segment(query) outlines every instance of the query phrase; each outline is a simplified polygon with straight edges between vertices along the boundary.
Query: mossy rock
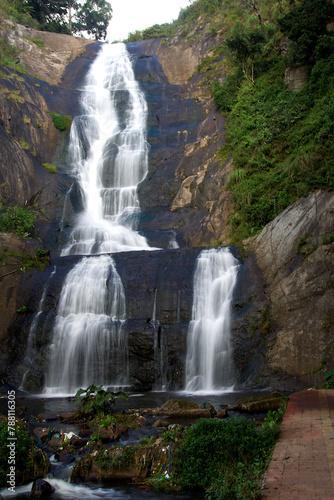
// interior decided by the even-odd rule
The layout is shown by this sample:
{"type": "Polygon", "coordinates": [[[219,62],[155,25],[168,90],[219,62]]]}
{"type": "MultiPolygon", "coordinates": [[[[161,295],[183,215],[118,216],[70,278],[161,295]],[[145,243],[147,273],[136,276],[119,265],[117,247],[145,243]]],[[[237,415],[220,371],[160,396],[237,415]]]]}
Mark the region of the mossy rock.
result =
{"type": "Polygon", "coordinates": [[[189,401],[182,399],[171,399],[162,405],[161,408],[163,410],[173,410],[177,411],[182,410],[195,410],[202,409],[202,405],[189,401]]]}
{"type": "Polygon", "coordinates": [[[242,411],[253,413],[270,411],[277,410],[281,405],[286,403],[287,397],[282,394],[283,393],[275,392],[268,395],[259,396],[255,396],[247,398],[240,399],[232,409],[242,411]]]}

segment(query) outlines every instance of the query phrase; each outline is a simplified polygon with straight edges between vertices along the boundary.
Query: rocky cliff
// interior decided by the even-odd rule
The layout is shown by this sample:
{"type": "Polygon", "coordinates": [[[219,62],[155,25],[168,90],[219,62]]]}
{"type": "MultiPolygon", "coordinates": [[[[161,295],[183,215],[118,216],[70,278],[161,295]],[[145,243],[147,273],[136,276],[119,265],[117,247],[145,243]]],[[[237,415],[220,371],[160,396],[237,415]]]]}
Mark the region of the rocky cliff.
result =
{"type": "MultiPolygon", "coordinates": [[[[216,154],[224,142],[224,117],[217,112],[207,92],[199,84],[199,76],[193,73],[197,66],[219,40],[204,33],[193,43],[176,36],[169,45],[158,39],[128,44],[136,75],[148,103],[148,141],[150,145],[149,172],[138,191],[142,209],[139,230],[144,232],[152,244],[167,247],[166,233],[175,235],[181,249],[165,253],[159,265],[154,254],[118,255],[115,262],[132,303],[126,327],[130,339],[131,383],[138,388],[153,388],[156,367],[153,342],[157,335],[165,353],[165,380],[171,389],[182,387],[186,334],[191,308],[191,280],[198,249],[220,241],[228,243],[228,219],[232,209],[227,183],[231,162],[222,163],[216,154]],[[153,301],[157,289],[159,330],[152,324],[153,301]]],[[[29,41],[33,55],[29,63],[29,49],[24,52],[26,66],[40,78],[3,68],[1,75],[0,112],[1,151],[0,156],[0,178],[3,188],[8,191],[10,201],[28,206],[36,203],[44,211],[37,225],[37,234],[51,253],[51,265],[43,272],[2,267],[1,302],[2,327],[0,332],[2,379],[18,386],[26,368],[23,361],[31,322],[37,309],[44,285],[56,265],[58,270],[46,300],[46,308],[38,335],[39,359],[30,375],[29,388],[36,391],[42,386],[46,346],[50,341],[50,333],[62,280],[77,258],[58,259],[59,252],[80,205],[80,197],[66,161],[67,133],[57,131],[47,111],[75,116],[78,112],[80,84],[100,45],[52,34],[52,41],[44,40],[48,49],[38,55],[43,64],[35,65],[37,51],[29,41]],[[42,163],[56,164],[59,173],[51,174],[42,163]],[[17,315],[16,310],[27,305],[27,313],[17,315]]],[[[268,386],[285,389],[319,385],[324,374],[331,366],[334,324],[333,311],[333,219],[334,195],[320,192],[299,201],[283,212],[247,245],[233,301],[233,322],[235,361],[239,373],[238,386],[268,386]]],[[[1,36],[22,41],[22,27],[11,27],[1,36]]],[[[3,250],[24,244],[3,238],[3,250]]]]}

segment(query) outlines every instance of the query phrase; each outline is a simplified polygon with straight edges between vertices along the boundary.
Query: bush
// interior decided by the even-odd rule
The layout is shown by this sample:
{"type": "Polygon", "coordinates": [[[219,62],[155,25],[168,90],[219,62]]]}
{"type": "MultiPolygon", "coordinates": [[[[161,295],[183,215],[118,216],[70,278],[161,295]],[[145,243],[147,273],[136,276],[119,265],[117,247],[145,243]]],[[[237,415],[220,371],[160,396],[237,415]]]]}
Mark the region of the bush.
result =
{"type": "Polygon", "coordinates": [[[261,440],[256,430],[255,421],[235,417],[231,419],[223,421],[214,419],[201,419],[186,430],[185,439],[178,451],[178,456],[176,466],[178,476],[183,486],[193,487],[198,486],[207,487],[214,482],[219,473],[225,473],[228,468],[233,467],[240,462],[250,462],[257,458],[262,458],[260,448],[261,440]]]}
{"type": "MultiPolygon", "coordinates": [[[[43,451],[34,447],[32,440],[29,436],[22,422],[16,422],[15,427],[15,437],[17,438],[15,442],[15,474],[16,486],[23,484],[23,483],[34,479],[38,477],[44,477],[47,473],[49,469],[49,462],[43,451]]],[[[7,420],[3,418],[0,421],[0,487],[7,487],[7,476],[10,466],[8,458],[9,457],[8,438],[9,437],[7,420]]]]}
{"type": "Polygon", "coordinates": [[[71,116],[65,115],[59,115],[55,113],[51,112],[50,113],[52,117],[53,121],[53,122],[56,128],[61,131],[66,131],[70,129],[71,128],[72,120],[71,116]]]}
{"type": "Polygon", "coordinates": [[[0,231],[8,233],[14,232],[14,233],[24,237],[30,236],[34,228],[34,224],[37,217],[37,214],[31,209],[30,209],[16,205],[12,206],[8,206],[5,210],[4,205],[0,204],[0,211],[3,211],[0,215],[0,231]]]}
{"type": "Polygon", "coordinates": [[[90,413],[94,415],[98,413],[107,414],[110,410],[112,405],[114,405],[117,397],[128,399],[128,397],[125,393],[121,391],[117,392],[113,392],[104,390],[102,385],[98,386],[93,384],[85,389],[79,389],[75,396],[75,404],[80,404],[82,413],[90,413]]]}
{"type": "Polygon", "coordinates": [[[186,429],[183,440],[176,453],[175,464],[174,481],[184,487],[196,487],[201,486],[207,489],[207,499],[253,499],[260,498],[260,489],[261,479],[269,460],[279,432],[280,424],[287,405],[283,405],[276,411],[269,411],[263,424],[258,426],[254,420],[250,420],[243,417],[234,417],[228,420],[202,419],[186,429]]]}

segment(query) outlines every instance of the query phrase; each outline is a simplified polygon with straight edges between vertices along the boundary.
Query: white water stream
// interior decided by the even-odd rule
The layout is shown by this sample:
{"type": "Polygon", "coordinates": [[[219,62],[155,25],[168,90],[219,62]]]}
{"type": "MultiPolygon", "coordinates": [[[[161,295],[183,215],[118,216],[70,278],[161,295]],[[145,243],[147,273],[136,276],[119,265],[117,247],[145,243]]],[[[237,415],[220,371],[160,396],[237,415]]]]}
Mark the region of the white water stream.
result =
{"type": "Polygon", "coordinates": [[[200,253],[197,261],[194,278],[194,290],[192,312],[192,318],[188,328],[185,389],[188,392],[202,391],[208,393],[215,391],[224,391],[233,389],[235,374],[234,370],[231,344],[230,309],[233,291],[237,275],[238,263],[227,247],[217,249],[205,250],[200,253]]]}
{"type": "Polygon", "coordinates": [[[77,179],[83,198],[84,210],[79,216],[62,255],[88,255],[71,270],[64,282],[57,313],[46,381],[46,393],[72,393],[79,387],[86,387],[93,383],[119,387],[128,383],[127,352],[127,341],[122,330],[126,309],[124,289],[111,257],[105,254],[123,251],[150,249],[146,239],[136,231],[136,215],[140,209],[137,194],[137,185],[146,175],[148,168],[148,146],[146,140],[146,127],[147,109],[146,102],[135,79],[130,59],[124,44],[105,44],[89,71],[82,97],[82,115],[74,119],[71,130],[69,153],[71,157],[72,170],[77,179]]]}

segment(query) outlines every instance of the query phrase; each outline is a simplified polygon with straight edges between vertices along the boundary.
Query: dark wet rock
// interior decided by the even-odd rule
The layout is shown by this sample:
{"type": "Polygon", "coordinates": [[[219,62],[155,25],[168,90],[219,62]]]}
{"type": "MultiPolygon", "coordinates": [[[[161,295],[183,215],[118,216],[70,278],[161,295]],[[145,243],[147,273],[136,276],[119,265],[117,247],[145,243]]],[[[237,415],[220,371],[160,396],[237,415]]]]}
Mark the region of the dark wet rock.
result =
{"type": "Polygon", "coordinates": [[[68,423],[72,423],[78,420],[80,417],[76,411],[62,411],[60,414],[60,419],[64,422],[68,423]]]}
{"type": "Polygon", "coordinates": [[[166,429],[169,425],[169,422],[167,420],[163,420],[159,419],[160,420],[155,421],[152,427],[155,428],[161,428],[166,427],[166,429]]]}
{"type": "Polygon", "coordinates": [[[51,484],[46,481],[42,479],[38,479],[34,481],[31,491],[30,498],[35,499],[46,498],[50,496],[54,493],[55,489],[51,484]]]}
{"type": "Polygon", "coordinates": [[[106,443],[116,441],[129,429],[125,426],[120,424],[114,424],[105,429],[102,428],[98,430],[96,434],[100,437],[103,443],[106,443]]]}
{"type": "Polygon", "coordinates": [[[55,413],[41,413],[37,415],[37,419],[41,422],[45,422],[57,420],[59,417],[59,415],[55,413]]]}
{"type": "Polygon", "coordinates": [[[51,435],[49,429],[45,428],[38,427],[33,430],[33,434],[35,437],[37,442],[45,443],[50,439],[51,435]]]}
{"type": "Polygon", "coordinates": [[[78,435],[82,438],[89,438],[92,432],[91,429],[80,429],[78,435]]]}
{"type": "Polygon", "coordinates": [[[65,464],[63,465],[68,465],[74,462],[75,462],[76,458],[74,454],[69,453],[65,450],[58,450],[56,454],[55,452],[55,459],[59,462],[65,464]]]}
{"type": "Polygon", "coordinates": [[[16,409],[16,416],[21,419],[25,417],[27,411],[27,407],[25,406],[17,406],[16,409]]]}
{"type": "Polygon", "coordinates": [[[229,415],[227,410],[225,409],[221,410],[219,410],[216,415],[216,417],[221,419],[224,418],[228,418],[229,415]]]}
{"type": "Polygon", "coordinates": [[[47,443],[48,445],[48,449],[50,449],[53,451],[57,450],[62,444],[63,443],[63,439],[60,435],[59,437],[54,437],[47,443]]]}
{"type": "Polygon", "coordinates": [[[173,399],[166,402],[165,404],[158,408],[148,408],[137,410],[128,410],[128,413],[140,412],[140,414],[148,416],[160,416],[180,418],[187,418],[191,419],[202,418],[210,418],[216,415],[216,411],[213,406],[209,403],[198,404],[190,401],[184,400],[179,400],[173,399]]]}

